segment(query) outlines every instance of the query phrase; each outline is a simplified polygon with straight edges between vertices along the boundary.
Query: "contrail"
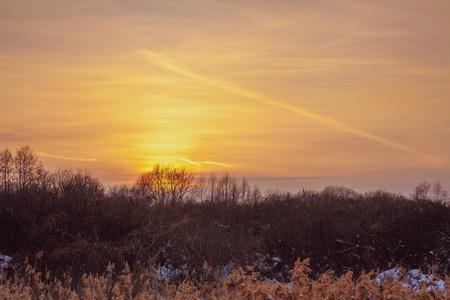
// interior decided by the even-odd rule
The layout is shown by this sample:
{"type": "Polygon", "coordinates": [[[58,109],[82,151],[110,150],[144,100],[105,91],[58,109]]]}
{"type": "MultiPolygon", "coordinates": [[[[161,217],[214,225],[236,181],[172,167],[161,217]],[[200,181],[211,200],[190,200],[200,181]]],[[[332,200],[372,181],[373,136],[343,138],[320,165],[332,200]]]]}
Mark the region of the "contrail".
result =
{"type": "Polygon", "coordinates": [[[202,166],[202,164],[209,164],[221,166],[229,168],[233,166],[224,163],[209,161],[193,161],[188,159],[182,158],[180,160],[184,161],[197,166],[202,166]]]}
{"type": "Polygon", "coordinates": [[[196,73],[178,65],[176,62],[164,56],[150,51],[138,50],[138,52],[145,56],[148,60],[164,69],[199,82],[200,82],[226,90],[236,94],[276,107],[282,108],[296,113],[302,116],[315,121],[332,127],[342,131],[366,138],[383,144],[406,152],[422,155],[426,155],[416,150],[395,142],[343,123],[334,119],[315,113],[313,113],[297,106],[292,105],[277,101],[272,100],[262,95],[252,91],[237,87],[219,80],[209,78],[196,73]]]}
{"type": "Polygon", "coordinates": [[[70,143],[60,142],[50,139],[48,139],[22,132],[19,132],[10,128],[4,128],[0,127],[0,133],[10,134],[21,137],[25,138],[38,140],[43,142],[66,146],[75,147],[91,148],[98,149],[102,150],[103,148],[95,146],[82,144],[76,144],[70,143]]]}
{"type": "Polygon", "coordinates": [[[94,162],[98,160],[91,158],[77,158],[61,156],[49,154],[42,152],[37,152],[37,154],[41,156],[53,158],[65,160],[81,161],[90,162],[94,162]]]}
{"type": "Polygon", "coordinates": [[[191,164],[198,166],[201,166],[201,164],[199,164],[190,160],[182,158],[180,160],[184,161],[191,164]]]}
{"type": "Polygon", "coordinates": [[[203,164],[209,164],[221,166],[229,168],[233,167],[232,166],[228,164],[218,162],[208,161],[201,161],[198,163],[203,164]]]}

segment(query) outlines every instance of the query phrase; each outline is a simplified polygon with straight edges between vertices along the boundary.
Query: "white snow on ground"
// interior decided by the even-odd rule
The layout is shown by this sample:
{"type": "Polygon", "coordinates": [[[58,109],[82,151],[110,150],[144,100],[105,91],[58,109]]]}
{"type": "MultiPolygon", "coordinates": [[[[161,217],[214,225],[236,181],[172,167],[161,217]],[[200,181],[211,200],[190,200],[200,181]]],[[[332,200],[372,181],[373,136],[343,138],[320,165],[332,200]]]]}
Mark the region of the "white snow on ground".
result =
{"type": "MultiPolygon", "coordinates": [[[[152,271],[154,277],[163,280],[173,280],[187,275],[188,271],[186,270],[175,268],[170,264],[158,267],[152,267],[151,271],[152,271]]],[[[257,271],[269,271],[281,263],[281,259],[278,257],[272,257],[268,255],[262,255],[258,254],[259,258],[253,264],[257,271]]],[[[213,268],[212,271],[218,279],[223,280],[227,280],[228,278],[233,272],[237,267],[231,260],[228,264],[219,268],[213,268]]],[[[277,280],[273,279],[274,283],[277,280]]]]}
{"type": "Polygon", "coordinates": [[[162,266],[158,268],[152,268],[152,272],[154,277],[159,279],[162,280],[170,280],[175,279],[188,274],[187,270],[184,270],[176,269],[170,266],[168,267],[162,266]]]}
{"type": "Polygon", "coordinates": [[[236,268],[235,264],[234,263],[230,261],[228,264],[216,270],[216,277],[221,280],[227,280],[228,278],[233,272],[236,268]]]}
{"type": "MultiPolygon", "coordinates": [[[[375,279],[376,284],[380,284],[385,280],[394,280],[403,281],[405,287],[409,287],[418,293],[424,286],[427,290],[440,291],[444,291],[444,281],[433,275],[429,275],[423,274],[420,270],[416,269],[407,271],[400,268],[395,268],[380,273],[375,279]]],[[[159,269],[153,268],[154,277],[158,277],[162,280],[172,280],[188,274],[186,270],[177,269],[170,266],[164,266],[159,269]]],[[[267,255],[256,254],[260,257],[252,264],[257,270],[269,271],[271,270],[281,263],[281,258],[267,255]]],[[[221,280],[227,280],[228,278],[236,268],[236,265],[230,261],[227,265],[213,270],[215,273],[217,278],[221,280]]],[[[279,283],[276,279],[272,278],[271,280],[269,277],[269,282],[274,283],[279,283]]]]}
{"type": "Polygon", "coordinates": [[[12,257],[6,255],[2,255],[0,252],[0,269],[11,267],[10,266],[12,260],[12,257]]]}
{"type": "Polygon", "coordinates": [[[0,252],[0,280],[3,279],[1,272],[2,269],[5,269],[11,266],[12,261],[12,257],[6,255],[2,255],[0,252]]]}
{"type": "MultiPolygon", "coordinates": [[[[175,280],[180,277],[188,275],[188,271],[183,269],[174,268],[173,266],[169,264],[170,265],[157,267],[152,267],[151,270],[154,278],[157,278],[162,281],[166,280],[170,281],[171,280],[175,280]]],[[[218,279],[223,280],[227,280],[228,278],[236,268],[235,264],[230,261],[228,264],[220,268],[214,269],[212,270],[218,279]]]]}
{"type": "MultiPolygon", "coordinates": [[[[419,292],[424,286],[427,290],[438,291],[445,291],[445,282],[434,275],[423,274],[420,270],[416,269],[407,271],[400,268],[396,268],[394,269],[388,270],[381,273],[376,277],[375,282],[378,284],[385,280],[400,280],[404,282],[404,286],[412,288],[414,291],[419,292]]],[[[266,270],[270,270],[282,262],[279,257],[272,257],[268,255],[260,255],[260,258],[253,263],[254,267],[266,270]]],[[[227,280],[236,267],[231,261],[230,263],[216,271],[219,279],[227,280]]],[[[269,282],[274,283],[278,283],[277,279],[269,279],[269,282]]]]}
{"type": "Polygon", "coordinates": [[[268,255],[269,254],[264,255],[257,253],[256,254],[257,258],[258,257],[257,261],[254,262],[253,265],[259,271],[269,271],[271,270],[281,263],[281,259],[278,257],[272,257],[268,255]]]}
{"type": "Polygon", "coordinates": [[[433,275],[429,275],[423,274],[420,270],[416,269],[411,270],[407,271],[400,268],[395,268],[380,273],[375,280],[377,284],[381,283],[385,280],[396,280],[403,281],[405,287],[411,287],[415,291],[420,291],[424,286],[427,290],[440,291],[444,291],[445,287],[444,286],[445,282],[433,275]]]}
{"type": "Polygon", "coordinates": [[[282,260],[278,257],[273,257],[270,259],[276,263],[280,263],[281,261],[282,260]]]}
{"type": "MultiPolygon", "coordinates": [[[[429,275],[423,274],[420,270],[416,269],[407,271],[400,268],[395,268],[380,273],[374,281],[379,284],[386,280],[394,280],[403,281],[405,287],[411,287],[415,292],[420,291],[424,286],[427,290],[440,291],[445,291],[445,282],[433,275],[429,275]]],[[[157,268],[152,268],[153,274],[161,280],[169,280],[181,277],[187,275],[188,271],[175,268],[171,265],[157,268]]],[[[269,270],[281,263],[281,259],[278,257],[271,257],[268,255],[260,255],[260,257],[253,265],[258,268],[265,270],[269,270]]],[[[227,280],[236,267],[231,261],[227,265],[215,270],[217,278],[223,280],[227,280]]],[[[12,257],[0,254],[0,270],[11,267],[12,263],[12,257]]],[[[271,282],[277,283],[279,282],[272,278],[271,282]]],[[[0,272],[0,280],[3,278],[0,272]]]]}

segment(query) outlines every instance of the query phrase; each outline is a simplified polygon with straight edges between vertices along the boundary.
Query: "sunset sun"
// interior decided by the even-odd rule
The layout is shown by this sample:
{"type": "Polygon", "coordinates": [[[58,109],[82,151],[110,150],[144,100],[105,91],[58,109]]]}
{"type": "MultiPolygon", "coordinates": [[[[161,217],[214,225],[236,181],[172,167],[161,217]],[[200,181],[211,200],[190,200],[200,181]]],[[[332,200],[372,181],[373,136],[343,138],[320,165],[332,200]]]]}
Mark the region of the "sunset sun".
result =
{"type": "Polygon", "coordinates": [[[303,186],[322,188],[330,184],[349,185],[361,190],[382,188],[408,193],[415,184],[424,178],[449,183],[447,95],[449,91],[448,39],[446,34],[449,21],[440,5],[422,7],[419,3],[400,8],[398,4],[346,2],[340,5],[293,3],[286,5],[267,2],[254,6],[238,2],[194,4],[155,2],[137,5],[112,3],[106,7],[94,1],[89,6],[48,2],[28,6],[16,1],[2,4],[2,83],[0,90],[3,117],[0,122],[0,134],[4,145],[13,149],[29,143],[38,152],[44,164],[53,169],[72,167],[90,169],[108,184],[131,184],[140,171],[149,169],[155,163],[183,165],[203,173],[231,172],[237,176],[247,176],[254,183],[295,190],[303,186]],[[277,179],[269,185],[267,178],[277,179]]]}

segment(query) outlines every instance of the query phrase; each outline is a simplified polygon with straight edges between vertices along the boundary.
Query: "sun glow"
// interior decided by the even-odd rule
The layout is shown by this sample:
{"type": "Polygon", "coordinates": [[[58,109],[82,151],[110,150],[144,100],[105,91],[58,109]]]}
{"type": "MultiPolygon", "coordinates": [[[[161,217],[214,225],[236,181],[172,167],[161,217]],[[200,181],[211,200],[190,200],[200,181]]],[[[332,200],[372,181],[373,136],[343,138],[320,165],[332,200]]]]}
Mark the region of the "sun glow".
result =
{"type": "Polygon", "coordinates": [[[423,157],[432,158],[431,156],[421,153],[416,150],[401,144],[343,123],[339,121],[329,117],[308,111],[300,107],[287,104],[280,101],[275,101],[255,92],[234,86],[216,79],[212,79],[198,74],[180,66],[171,59],[159,54],[149,51],[139,50],[138,52],[143,54],[147,59],[159,66],[169,71],[199,82],[219,88],[227,90],[231,92],[263,103],[268,105],[273,106],[291,111],[314,121],[328,125],[338,130],[363,137],[383,144],[397,149],[406,152],[419,155],[423,157]]]}
{"type": "Polygon", "coordinates": [[[51,169],[68,168],[89,169],[108,184],[126,184],[134,181],[138,173],[148,171],[156,163],[185,166],[201,172],[232,172],[239,176],[271,178],[324,178],[321,183],[336,184],[333,178],[347,178],[350,185],[365,178],[366,187],[402,186],[406,189],[427,178],[450,182],[448,95],[450,91],[448,49],[449,10],[447,1],[428,2],[413,0],[413,5],[403,6],[391,1],[369,1],[354,3],[343,1],[337,5],[321,2],[292,1],[287,5],[272,1],[264,1],[255,5],[242,1],[143,1],[138,4],[114,2],[106,6],[98,0],[70,2],[44,0],[37,6],[31,6],[22,0],[0,2],[0,107],[0,146],[12,149],[28,144],[38,152],[43,164],[51,169]]]}

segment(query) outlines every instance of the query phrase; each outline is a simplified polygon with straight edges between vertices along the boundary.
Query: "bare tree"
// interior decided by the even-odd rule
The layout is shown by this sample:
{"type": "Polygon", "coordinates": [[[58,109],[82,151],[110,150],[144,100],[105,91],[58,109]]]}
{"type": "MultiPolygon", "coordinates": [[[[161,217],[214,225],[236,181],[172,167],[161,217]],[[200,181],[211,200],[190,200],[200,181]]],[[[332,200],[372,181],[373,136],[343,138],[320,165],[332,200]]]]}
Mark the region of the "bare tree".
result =
{"type": "Polygon", "coordinates": [[[431,183],[427,182],[428,181],[424,181],[420,183],[415,187],[412,197],[417,200],[423,199],[427,199],[428,198],[428,194],[431,188],[431,183]]]}
{"type": "Polygon", "coordinates": [[[138,197],[139,198],[144,201],[148,203],[149,205],[153,205],[156,200],[156,194],[154,188],[154,182],[153,178],[154,174],[151,172],[147,172],[138,176],[136,180],[135,185],[133,189],[138,197]]]}
{"type": "Polygon", "coordinates": [[[195,182],[194,182],[192,195],[194,199],[195,199],[201,203],[203,203],[205,201],[207,194],[207,180],[204,174],[203,173],[200,177],[196,178],[195,182]]]}
{"type": "Polygon", "coordinates": [[[446,202],[449,198],[449,192],[442,185],[439,181],[432,183],[425,181],[423,181],[416,186],[412,195],[412,198],[418,200],[431,200],[439,202],[446,202]]]}
{"type": "Polygon", "coordinates": [[[431,193],[432,193],[431,197],[433,201],[441,202],[445,202],[449,200],[449,193],[447,189],[445,189],[439,181],[438,181],[433,184],[431,193]]]}
{"type": "Polygon", "coordinates": [[[239,191],[238,193],[239,188],[236,183],[236,179],[234,176],[230,176],[229,173],[224,173],[218,182],[217,187],[217,191],[218,199],[216,200],[226,204],[231,203],[235,203],[237,202],[239,191]]]}
{"type": "Polygon", "coordinates": [[[19,190],[24,190],[37,180],[38,175],[43,169],[42,163],[38,159],[36,153],[32,150],[30,146],[26,145],[27,146],[23,146],[17,150],[16,155],[14,159],[16,176],[17,176],[17,185],[19,190]]]}
{"type": "Polygon", "coordinates": [[[74,171],[71,169],[63,169],[55,172],[54,175],[54,179],[57,191],[60,196],[68,199],[76,197],[77,198],[82,198],[99,199],[104,193],[104,187],[96,177],[87,170],[80,170],[74,171]]]}
{"type": "Polygon", "coordinates": [[[231,201],[232,204],[237,204],[237,203],[239,199],[240,191],[240,187],[237,182],[235,177],[233,177],[231,181],[230,202],[231,201]]]}
{"type": "Polygon", "coordinates": [[[0,178],[3,190],[3,191],[8,193],[11,191],[12,179],[14,167],[14,159],[10,149],[8,148],[3,149],[5,150],[0,151],[0,178]]]}
{"type": "Polygon", "coordinates": [[[352,188],[344,187],[346,186],[341,186],[331,185],[333,186],[328,186],[324,188],[321,192],[321,195],[325,196],[326,198],[330,198],[330,199],[334,197],[337,198],[352,199],[356,199],[358,195],[357,191],[356,193],[352,188]]]}
{"type": "Polygon", "coordinates": [[[191,187],[195,177],[195,174],[189,171],[188,171],[186,167],[180,167],[168,166],[168,179],[167,185],[169,189],[170,195],[170,201],[172,205],[174,205],[182,202],[183,199],[191,187]]]}
{"type": "Polygon", "coordinates": [[[54,173],[44,169],[45,168],[41,166],[37,171],[35,179],[35,184],[39,191],[44,192],[54,192],[55,190],[55,175],[54,173]]]}
{"type": "Polygon", "coordinates": [[[240,201],[243,203],[248,203],[249,201],[249,197],[251,190],[250,186],[247,179],[244,177],[243,176],[240,186],[240,201]]]}
{"type": "Polygon", "coordinates": [[[217,187],[217,193],[218,197],[217,201],[220,202],[227,203],[228,201],[228,193],[230,177],[228,173],[224,173],[218,182],[217,187]]]}
{"type": "Polygon", "coordinates": [[[194,174],[186,169],[185,167],[175,167],[170,165],[166,166],[156,164],[151,171],[140,175],[137,179],[135,185],[137,190],[141,192],[141,194],[148,198],[149,200],[154,199],[157,204],[176,204],[181,202],[192,186],[194,178],[194,174]]]}
{"type": "Polygon", "coordinates": [[[211,202],[215,202],[217,197],[217,188],[216,190],[217,182],[217,178],[215,174],[213,172],[210,176],[208,181],[209,181],[210,196],[210,200],[211,202]]]}
{"type": "Polygon", "coordinates": [[[257,203],[262,200],[262,194],[258,186],[255,184],[251,193],[251,200],[253,204],[257,203]]]}

